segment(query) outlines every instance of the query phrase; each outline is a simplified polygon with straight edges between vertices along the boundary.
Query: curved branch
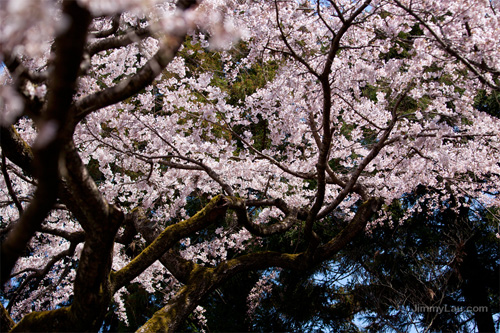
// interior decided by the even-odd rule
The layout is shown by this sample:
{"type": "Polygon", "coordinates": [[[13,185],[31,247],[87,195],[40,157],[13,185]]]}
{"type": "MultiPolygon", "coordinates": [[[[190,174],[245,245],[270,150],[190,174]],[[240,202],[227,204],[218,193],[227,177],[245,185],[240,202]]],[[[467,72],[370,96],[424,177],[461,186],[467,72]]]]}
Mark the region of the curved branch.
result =
{"type": "Polygon", "coordinates": [[[88,46],[88,52],[91,57],[99,52],[122,47],[126,46],[132,43],[137,42],[151,36],[151,29],[148,27],[142,28],[136,30],[132,30],[124,35],[99,40],[95,42],[88,46]]]}
{"type": "Polygon", "coordinates": [[[232,188],[227,183],[223,181],[220,177],[214,170],[203,163],[190,158],[184,157],[179,156],[178,158],[183,159],[197,165],[203,169],[207,174],[207,175],[219,184],[226,193],[230,196],[234,196],[234,193],[232,188]]]}
{"type": "Polygon", "coordinates": [[[367,223],[373,214],[379,210],[383,202],[383,199],[373,197],[361,204],[353,218],[349,223],[342,231],[326,244],[319,246],[317,251],[322,258],[329,258],[346,246],[351,240],[365,228],[367,223]]]}
{"type": "Polygon", "coordinates": [[[79,243],[84,241],[85,239],[85,232],[83,231],[69,232],[65,230],[50,228],[45,226],[41,226],[39,229],[40,232],[50,234],[56,236],[61,237],[73,243],[79,243]]]}
{"type": "MultiPolygon", "coordinates": [[[[69,248],[59,253],[50,259],[45,266],[40,268],[30,269],[32,273],[24,279],[21,285],[17,289],[15,294],[10,299],[7,309],[10,309],[16,300],[20,293],[25,287],[29,283],[34,279],[37,279],[36,284],[38,284],[46,275],[55,264],[62,259],[72,256],[74,254],[76,247],[79,242],[71,242],[69,248]]],[[[24,272],[23,270],[12,275],[12,277],[20,274],[24,272]]]]}
{"type": "Polygon", "coordinates": [[[320,76],[304,59],[297,54],[288,41],[286,37],[280,22],[278,4],[277,5],[277,0],[274,1],[275,5],[275,11],[276,21],[278,28],[280,32],[281,38],[290,52],[291,56],[300,63],[306,67],[309,72],[317,78],[321,77],[320,76]]]}
{"type": "Polygon", "coordinates": [[[388,126],[378,141],[367,155],[354,171],[343,189],[332,202],[321,211],[317,216],[318,219],[325,217],[335,209],[344,199],[347,195],[354,187],[358,179],[362,172],[366,167],[378,154],[384,147],[389,136],[397,121],[397,111],[403,99],[412,88],[412,83],[400,95],[391,111],[392,115],[392,118],[388,126]]]}
{"type": "Polygon", "coordinates": [[[194,7],[199,3],[202,1],[198,0],[179,0],[176,2],[176,6],[179,10],[183,10],[183,11],[194,7]]]}
{"type": "Polygon", "coordinates": [[[269,206],[274,206],[278,208],[286,215],[290,212],[290,209],[286,203],[283,199],[277,198],[279,199],[273,199],[251,200],[245,200],[245,202],[244,202],[246,206],[256,207],[269,206]]]}
{"type": "Polygon", "coordinates": [[[173,59],[184,41],[187,31],[179,31],[176,35],[172,34],[165,37],[162,45],[156,54],[141,68],[130,78],[121,82],[114,86],[95,93],[82,98],[75,103],[73,125],[74,126],[87,115],[94,111],[119,102],[132,96],[139,92],[153,82],[153,81],[173,59]]]}
{"type": "Polygon", "coordinates": [[[6,165],[6,160],[4,152],[2,151],[1,155],[2,163],[1,168],[2,172],[8,192],[12,199],[15,205],[18,210],[20,215],[22,214],[24,210],[14,190],[13,189],[9,174],[8,173],[6,165]]]}
{"type": "MultiPolygon", "coordinates": [[[[193,216],[183,221],[169,226],[145,249],[128,264],[120,270],[112,274],[113,288],[117,290],[140,274],[153,263],[157,260],[167,251],[171,248],[181,239],[204,228],[222,218],[226,214],[227,206],[223,196],[219,195],[211,200],[207,205],[193,216]]],[[[131,217],[140,220],[136,224],[150,224],[144,214],[136,210],[136,215],[131,217]]]]}
{"type": "MultiPolygon", "coordinates": [[[[199,265],[183,258],[173,249],[171,249],[162,255],[159,260],[170,273],[180,282],[186,284],[192,271],[199,265]]],[[[141,234],[146,241],[148,246],[156,240],[160,235],[160,231],[156,228],[152,227],[147,224],[147,220],[142,209],[135,209],[132,213],[127,215],[126,220],[129,220],[134,225],[136,230],[141,234]]]]}
{"type": "MultiPolygon", "coordinates": [[[[328,164],[326,170],[326,171],[329,177],[328,179],[327,177],[327,183],[330,184],[335,184],[342,187],[343,188],[347,186],[347,184],[348,180],[339,178],[334,172],[328,164]]],[[[356,193],[360,195],[363,200],[367,200],[368,199],[368,195],[364,186],[358,182],[352,187],[352,190],[356,193]]]]}
{"type": "Polygon", "coordinates": [[[189,162],[197,166],[192,166],[171,162],[167,160],[163,160],[158,163],[168,166],[175,167],[180,169],[197,170],[203,170],[211,178],[220,185],[227,195],[234,196],[234,192],[230,185],[223,181],[219,175],[211,168],[202,162],[196,160],[192,158],[187,157],[180,155],[170,155],[166,156],[160,156],[150,157],[153,159],[161,158],[166,159],[175,158],[189,162]]]}
{"type": "Polygon", "coordinates": [[[245,255],[222,262],[216,268],[208,268],[200,267],[191,272],[188,283],[172,298],[166,306],[158,311],[137,332],[175,332],[185,319],[194,309],[198,305],[202,298],[224,281],[238,273],[250,270],[264,269],[272,267],[278,267],[297,270],[304,270],[312,267],[320,262],[329,258],[342,248],[361,232],[369,219],[381,204],[379,199],[372,198],[361,205],[352,221],[331,241],[318,249],[314,256],[308,256],[304,253],[292,254],[269,251],[259,252],[245,255]]]}
{"type": "MultiPolygon", "coordinates": [[[[410,8],[407,7],[398,0],[394,0],[398,7],[399,7],[415,18],[418,22],[428,30],[445,52],[446,52],[450,55],[459,61],[469,69],[473,73],[477,76],[480,82],[497,91],[500,91],[500,85],[496,84],[483,75],[479,71],[467,58],[463,56],[448,43],[442,38],[418,15],[410,8]]],[[[488,68],[483,66],[483,70],[488,68]]]]}
{"type": "Polygon", "coordinates": [[[242,199],[234,197],[228,197],[227,199],[229,203],[228,207],[235,210],[238,220],[238,222],[254,235],[263,236],[268,236],[286,231],[298,223],[297,211],[293,210],[289,211],[286,217],[280,222],[269,225],[257,224],[254,223],[249,219],[246,208],[245,201],[242,199]]]}
{"type": "Polygon", "coordinates": [[[67,112],[71,105],[77,77],[83,55],[83,48],[87,35],[87,29],[90,22],[90,13],[73,1],[64,1],[62,6],[64,14],[71,18],[69,27],[55,39],[56,46],[54,65],[54,69],[51,73],[46,111],[35,144],[35,156],[38,184],[33,200],[24,212],[19,221],[9,234],[1,247],[1,280],[2,284],[6,282],[14,265],[27,244],[50,211],[56,200],[59,181],[58,166],[60,152],[65,140],[63,134],[66,124],[67,112]]]}
{"type": "Polygon", "coordinates": [[[171,299],[167,305],[155,313],[152,318],[145,323],[137,332],[176,332],[185,319],[195,308],[206,295],[220,284],[235,274],[252,269],[262,269],[275,266],[288,268],[303,269],[308,266],[302,255],[294,255],[268,251],[245,255],[222,263],[215,268],[210,268],[200,267],[192,272],[188,283],[171,299]]]}
{"type": "Polygon", "coordinates": [[[109,36],[113,34],[118,31],[120,20],[121,14],[117,14],[112,17],[112,24],[111,28],[106,30],[100,31],[98,31],[90,33],[91,36],[97,38],[104,38],[109,36]]]}
{"type": "Polygon", "coordinates": [[[19,78],[31,81],[33,83],[44,83],[48,78],[48,72],[42,72],[40,73],[31,71],[25,67],[17,57],[9,53],[3,53],[4,58],[3,61],[10,73],[16,77],[19,78]]]}
{"type": "Polygon", "coordinates": [[[214,279],[213,269],[200,266],[195,271],[190,274],[190,283],[184,286],[169,302],[166,306],[159,310],[142,326],[136,332],[148,333],[151,332],[176,332],[185,319],[195,308],[203,297],[213,289],[217,283],[214,279]]]}

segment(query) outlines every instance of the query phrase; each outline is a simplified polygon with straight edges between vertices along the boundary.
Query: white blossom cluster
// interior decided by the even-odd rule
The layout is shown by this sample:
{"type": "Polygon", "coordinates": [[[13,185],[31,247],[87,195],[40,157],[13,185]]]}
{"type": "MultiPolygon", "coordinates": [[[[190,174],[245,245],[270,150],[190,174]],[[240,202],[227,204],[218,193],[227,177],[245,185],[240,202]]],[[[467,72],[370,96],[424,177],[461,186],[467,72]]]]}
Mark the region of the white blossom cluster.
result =
{"type": "MultiPolygon", "coordinates": [[[[162,228],[193,216],[188,206],[200,198],[211,198],[230,189],[234,195],[245,200],[280,199],[293,209],[310,209],[319,195],[315,184],[324,136],[330,132],[331,140],[327,148],[328,166],[338,179],[326,182],[320,214],[339,196],[352,178],[365,192],[352,190],[325,215],[338,214],[350,221],[364,196],[383,198],[386,206],[422,185],[472,198],[488,207],[500,207],[500,120],[475,108],[475,98],[480,91],[495,92],[493,71],[500,69],[499,14],[498,2],[482,0],[464,1],[373,1],[341,38],[336,56],[328,58],[334,31],[339,31],[344,22],[327,3],[318,11],[308,2],[208,0],[185,12],[177,11],[173,1],[137,0],[79,0],[95,17],[92,29],[100,31],[112,28],[112,14],[121,13],[119,31],[150,28],[151,34],[126,46],[100,51],[91,57],[88,70],[79,79],[74,103],[135,76],[168,42],[167,36],[185,32],[188,38],[173,59],[151,84],[134,96],[92,112],[77,125],[72,139],[104,198],[127,213],[141,206],[155,227],[162,228]],[[321,85],[324,66],[330,66],[326,75],[329,89],[321,85]],[[410,6],[419,19],[403,8],[410,6]]],[[[69,249],[71,242],[53,232],[41,232],[30,243],[31,253],[18,260],[8,292],[17,289],[31,273],[48,268],[36,287],[13,292],[11,314],[16,320],[28,312],[56,308],[69,302],[83,238],[73,251],[49,266],[50,260],[69,249]]],[[[26,69],[42,74],[50,64],[50,47],[54,36],[68,26],[55,1],[16,0],[0,6],[0,47],[19,56],[26,69]]],[[[210,268],[260,242],[246,228],[225,223],[209,236],[191,235],[180,242],[182,257],[210,268]]],[[[0,125],[13,124],[18,134],[31,146],[38,134],[37,126],[23,115],[23,100],[10,84],[0,86],[0,125]]],[[[163,289],[166,301],[182,286],[158,260],[133,280],[150,293],[163,289]]],[[[29,205],[37,182],[7,160],[10,183],[23,208],[29,205]]],[[[83,231],[76,218],[63,207],[57,207],[42,226],[75,234],[83,231]]],[[[0,223],[13,226],[20,214],[8,190],[5,177],[0,177],[0,223]]],[[[264,275],[248,296],[250,317],[255,310],[263,293],[269,292],[277,272],[264,275]]],[[[254,224],[266,225],[283,220],[286,214],[275,208],[257,208],[249,216],[254,224]]],[[[113,254],[113,271],[119,271],[132,260],[125,245],[116,243],[113,254]]],[[[127,324],[125,301],[128,291],[124,287],[113,295],[118,317],[127,324]]],[[[386,210],[367,225],[368,232],[384,221],[403,223],[420,205],[413,206],[401,221],[391,221],[386,210]]],[[[26,97],[45,100],[47,85],[27,83],[26,97]]],[[[350,14],[360,5],[359,1],[337,0],[350,14]]],[[[428,200],[436,210],[446,198],[429,195],[418,200],[428,200]]],[[[206,324],[203,307],[195,311],[202,327],[206,324]]],[[[98,39],[89,35],[89,45],[98,39]]]]}

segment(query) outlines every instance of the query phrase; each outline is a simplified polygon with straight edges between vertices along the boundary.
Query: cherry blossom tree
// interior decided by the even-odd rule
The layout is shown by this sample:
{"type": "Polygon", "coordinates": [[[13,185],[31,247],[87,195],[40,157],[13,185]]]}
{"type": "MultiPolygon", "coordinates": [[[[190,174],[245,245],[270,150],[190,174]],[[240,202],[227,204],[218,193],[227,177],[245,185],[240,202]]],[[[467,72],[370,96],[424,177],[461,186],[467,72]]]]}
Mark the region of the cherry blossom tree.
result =
{"type": "MultiPolygon", "coordinates": [[[[486,207],[499,207],[500,120],[473,107],[476,95],[498,93],[500,68],[500,5],[496,0],[442,1],[419,0],[311,1],[180,0],[176,2],[150,0],[62,1],[18,0],[1,2],[1,57],[4,64],[1,93],[1,236],[2,326],[17,331],[52,331],[99,330],[110,305],[127,324],[124,301],[130,284],[138,284],[148,292],[162,294],[162,307],[138,331],[175,331],[192,312],[204,324],[200,300],[236,273],[275,268],[305,270],[329,259],[360,233],[369,232],[387,217],[387,205],[422,185],[434,190],[423,199],[436,207],[454,193],[472,198],[486,207]],[[270,251],[269,245],[275,235],[290,237],[289,251],[270,251]],[[325,231],[332,225],[341,231],[332,236],[325,231]]],[[[252,290],[249,300],[255,299],[264,278],[252,290]]]]}

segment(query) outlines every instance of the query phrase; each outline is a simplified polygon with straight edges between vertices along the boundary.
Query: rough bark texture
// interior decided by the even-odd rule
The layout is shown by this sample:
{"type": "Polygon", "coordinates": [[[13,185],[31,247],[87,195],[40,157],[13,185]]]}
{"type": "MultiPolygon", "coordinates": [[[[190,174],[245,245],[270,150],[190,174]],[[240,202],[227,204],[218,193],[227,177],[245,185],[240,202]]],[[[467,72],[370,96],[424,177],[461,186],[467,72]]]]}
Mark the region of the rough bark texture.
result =
{"type": "Polygon", "coordinates": [[[15,323],[12,319],[3,305],[3,304],[0,303],[0,327],[1,327],[3,331],[10,331],[15,324],[15,323]]]}
{"type": "Polygon", "coordinates": [[[482,281],[484,277],[488,275],[485,271],[484,268],[478,265],[478,255],[474,238],[471,238],[465,245],[465,256],[462,263],[459,267],[459,271],[463,279],[462,290],[464,296],[467,304],[472,307],[477,307],[474,313],[474,318],[479,332],[494,332],[495,328],[492,313],[492,309],[488,297],[488,292],[482,281]]]}
{"type": "Polygon", "coordinates": [[[33,153],[31,148],[21,137],[14,127],[15,126],[10,126],[6,127],[2,126],[0,129],[0,142],[3,154],[11,161],[17,165],[25,172],[31,175],[33,172],[33,153]]]}
{"type": "MultiPolygon", "coordinates": [[[[202,299],[226,280],[239,273],[276,267],[294,270],[308,270],[333,257],[366,228],[368,222],[381,207],[383,201],[375,195],[388,195],[389,191],[379,191],[378,186],[362,181],[372,173],[383,175],[384,170],[375,169],[371,172],[367,167],[388,145],[405,140],[412,142],[425,136],[437,136],[437,123],[426,127],[422,119],[422,133],[411,136],[408,130],[397,132],[398,120],[402,118],[411,121],[415,112],[403,103],[414,84],[415,77],[410,77],[405,83],[408,87],[390,87],[381,83],[380,92],[387,97],[378,111],[373,97],[367,109],[387,118],[383,125],[376,125],[372,136],[368,134],[372,121],[368,120],[367,124],[349,123],[348,117],[341,119],[343,114],[351,111],[341,103],[336,103],[336,94],[341,98],[344,89],[334,85],[338,79],[332,69],[343,70],[335,68],[337,60],[342,61],[341,57],[351,48],[373,47],[372,42],[356,46],[357,40],[350,34],[350,29],[364,28],[369,17],[380,13],[371,13],[366,9],[377,5],[370,5],[370,0],[355,3],[344,10],[336,7],[335,2],[330,2],[339,15],[330,18],[338,23],[334,28],[325,23],[329,30],[324,30],[328,36],[323,43],[319,34],[312,42],[322,50],[318,52],[307,49],[307,44],[293,40],[294,32],[288,28],[296,21],[286,21],[284,16],[280,18],[280,7],[285,3],[281,1],[275,1],[275,22],[271,25],[278,30],[279,39],[268,41],[263,51],[271,51],[272,56],[279,54],[283,56],[281,60],[286,66],[280,67],[270,76],[287,74],[286,80],[290,80],[296,73],[298,77],[311,76],[313,80],[307,84],[316,85],[316,91],[310,102],[301,107],[295,103],[293,109],[286,109],[277,91],[269,94],[269,98],[249,96],[248,103],[249,113],[232,113],[239,105],[226,103],[225,99],[231,99],[225,91],[212,100],[210,91],[183,90],[187,81],[193,88],[204,85],[193,70],[183,78],[173,70],[169,74],[166,69],[184,45],[188,29],[193,28],[192,13],[184,17],[181,12],[197,6],[197,0],[177,0],[177,10],[171,12],[173,29],[165,29],[165,34],[158,38],[153,22],[147,28],[141,19],[137,19],[137,25],[126,20],[125,14],[115,13],[113,17],[100,17],[96,27],[107,19],[112,22],[104,30],[91,32],[93,39],[87,40],[89,26],[92,19],[90,12],[74,0],[57,1],[68,21],[67,27],[61,30],[53,43],[52,54],[46,68],[40,69],[41,73],[33,73],[23,66],[22,57],[7,55],[5,61],[9,70],[18,76],[14,85],[25,103],[23,116],[28,116],[34,122],[39,135],[32,147],[28,146],[13,126],[0,127],[2,155],[2,173],[6,182],[10,183],[6,159],[15,164],[36,181],[35,193],[26,209],[16,200],[14,188],[10,185],[8,191],[21,214],[18,223],[9,222],[7,237],[1,245],[1,283],[8,281],[13,267],[30,240],[37,231],[65,238],[71,243],[69,250],[55,255],[39,270],[28,268],[27,271],[47,273],[57,260],[67,255],[73,255],[78,244],[84,241],[83,250],[80,255],[74,281],[74,296],[69,306],[50,311],[34,312],[24,317],[19,323],[15,324],[4,307],[0,304],[2,329],[15,332],[34,331],[99,331],[114,293],[140,275],[158,259],[183,286],[171,300],[140,328],[139,332],[173,332],[178,330],[202,299]],[[284,253],[260,250],[242,255],[235,254],[229,259],[222,255],[215,260],[205,262],[218,262],[214,267],[200,265],[201,260],[188,261],[181,256],[182,239],[217,226],[228,220],[228,235],[245,228],[254,236],[263,237],[284,233],[295,227],[303,239],[295,239],[298,248],[305,243],[302,253],[284,253]],[[147,217],[146,211],[139,207],[129,213],[123,212],[131,206],[145,204],[153,215],[158,205],[165,203],[173,210],[186,203],[186,212],[191,204],[189,196],[200,191],[204,197],[214,196],[209,203],[192,216],[176,224],[177,216],[169,211],[163,216],[169,221],[163,221],[167,226],[162,230],[154,220],[147,217]],[[280,109],[292,111],[277,121],[293,119],[290,114],[298,114],[296,121],[305,124],[307,118],[298,112],[312,104],[309,122],[309,129],[295,138],[288,132],[295,131],[293,124],[286,128],[278,128],[284,138],[269,134],[272,119],[263,117],[266,112],[278,118],[280,109]],[[111,272],[114,244],[130,244],[136,236],[143,236],[148,246],[137,254],[127,265],[115,272],[111,272]],[[56,203],[71,213],[71,221],[76,220],[84,231],[71,232],[53,229],[42,224],[56,203]],[[349,209],[355,212],[354,216],[337,235],[327,240],[320,238],[315,232],[322,219],[329,220],[334,212],[344,213],[349,209]],[[347,146],[345,141],[349,135],[342,132],[351,125],[368,133],[352,139],[351,156],[345,158],[346,166],[342,166],[343,171],[334,171],[332,163],[343,154],[336,155],[335,135],[342,135],[342,146],[347,146]],[[107,52],[115,58],[123,55],[113,55],[112,50],[130,45],[138,42],[139,53],[129,54],[133,61],[128,61],[118,70],[106,72],[100,69],[109,69],[101,52],[107,52]],[[123,126],[127,134],[104,133],[114,125],[107,125],[108,118],[91,117],[92,113],[121,102],[126,106],[115,109],[116,114],[105,114],[110,110],[103,110],[103,114],[110,115],[117,121],[117,133],[123,126]],[[122,209],[107,201],[89,171],[92,163],[97,162],[104,179],[102,189],[112,188],[113,198],[122,209]],[[261,148],[245,139],[246,126],[243,122],[249,122],[248,129],[255,130],[251,118],[261,118],[258,123],[266,123],[260,142],[261,148]],[[186,101],[158,111],[157,105],[169,102],[169,91],[187,91],[186,101]],[[34,97],[24,90],[28,83],[46,83],[47,93],[43,98],[34,97]],[[167,187],[166,194],[173,197],[164,199],[163,195],[156,201],[146,202],[142,196],[147,194],[149,189],[163,191],[163,186],[167,187]],[[179,117],[169,119],[159,131],[149,126],[148,121],[161,123],[160,114],[170,112],[179,117]],[[139,163],[121,164],[120,156],[112,161],[101,158],[103,153],[116,152],[125,159],[136,159],[139,163]],[[140,49],[145,45],[144,40],[149,37],[157,38],[159,49],[156,53],[140,49]],[[196,111],[186,109],[198,107],[198,103],[217,112],[213,119],[207,113],[197,118],[196,111]],[[259,210],[266,208],[280,209],[280,215],[268,215],[270,223],[259,223],[265,214],[260,215],[259,210]],[[78,81],[79,77],[87,75],[91,78],[89,86],[81,85],[81,96],[74,97],[75,88],[78,82],[84,82],[87,78],[78,81]],[[132,190],[122,195],[122,191],[129,191],[124,184],[124,180],[138,183],[143,182],[149,186],[137,187],[137,194],[132,190]],[[231,142],[231,151],[217,148],[204,150],[203,145],[219,144],[224,141],[231,142]],[[222,165],[222,162],[241,159],[245,169],[234,171],[229,169],[235,164],[222,165]],[[252,179],[254,172],[245,178],[241,175],[254,167],[266,176],[261,179],[252,179]],[[172,81],[172,88],[166,86],[158,90],[163,83],[156,85],[155,81],[160,75],[172,81]],[[140,149],[143,129],[152,132],[151,136],[144,135],[144,141],[159,141],[158,146],[145,144],[140,149]],[[72,136],[78,125],[87,126],[82,133],[82,140],[73,140],[72,136]],[[129,122],[124,126],[120,122],[124,114],[141,125],[134,129],[134,123],[129,122]],[[197,139],[194,129],[189,126],[202,126],[201,132],[206,131],[207,142],[201,134],[197,139]],[[186,177],[168,173],[171,169],[193,172],[186,177]],[[284,69],[294,67],[292,61],[302,69],[289,75],[284,69]],[[162,177],[178,180],[177,184],[154,180],[162,177]],[[354,192],[360,195],[352,197],[357,201],[349,201],[347,208],[342,206],[354,192]],[[99,64],[99,69],[82,60],[90,58],[99,64]],[[183,181],[195,174],[196,181],[187,185],[183,181]],[[267,105],[253,114],[261,99],[267,105]],[[272,174],[263,190],[257,188],[266,181],[267,174],[272,174]],[[237,115],[243,115],[236,124],[230,123],[237,115]],[[272,180],[281,183],[278,187],[268,186],[272,180]],[[303,148],[301,158],[298,153],[301,144],[311,147],[303,148]],[[87,148],[85,144],[94,140],[98,143],[87,148]],[[254,163],[254,159],[263,159],[267,164],[254,163]],[[149,175],[141,168],[150,165],[149,175]],[[224,220],[233,212],[237,218],[224,220]],[[93,78],[89,68],[95,69],[97,73],[93,78]],[[192,118],[201,119],[200,123],[190,122],[192,118]],[[116,134],[117,141],[106,140],[116,134]],[[244,162],[244,153],[248,153],[249,160],[244,162]],[[281,48],[269,50],[275,43],[281,48]],[[184,126],[185,121],[186,128],[175,128],[175,124],[184,126]],[[244,200],[244,196],[252,196],[253,200],[244,200]],[[123,225],[125,230],[121,235],[118,231],[123,225]],[[310,142],[306,133],[313,133],[310,142]],[[274,216],[283,216],[277,223],[274,216]],[[271,143],[270,149],[266,148],[268,139],[271,143]],[[182,133],[183,137],[176,138],[177,133],[182,133]],[[164,139],[169,134],[173,140],[164,139]],[[304,196],[297,200],[295,194],[304,196]],[[278,146],[289,144],[286,149],[278,146]],[[141,133],[135,138],[133,132],[141,133]],[[143,93],[151,88],[152,93],[143,93]],[[296,177],[296,182],[287,176],[296,177]],[[151,118],[140,118],[145,114],[151,118]],[[86,154],[80,155],[79,148],[86,154]],[[315,158],[310,164],[308,158],[315,158]],[[308,170],[294,170],[302,167],[308,170]],[[188,139],[198,140],[190,143],[188,139]],[[122,16],[125,22],[119,22],[122,16]],[[142,66],[136,70],[133,66],[142,66]],[[170,133],[164,135],[161,130],[170,133]],[[208,190],[206,186],[215,186],[208,190]],[[282,139],[282,144],[275,143],[282,139]],[[273,195],[280,197],[274,200],[273,195]],[[140,109],[139,103],[145,108],[140,109]],[[138,101],[133,99],[138,95],[138,101]],[[258,194],[248,194],[254,191],[258,194]]],[[[474,306],[489,306],[487,290],[481,286],[481,269],[476,263],[478,254],[473,242],[469,242],[460,272],[465,281],[462,290],[467,302],[474,306]]],[[[488,83],[480,74],[476,65],[470,63],[451,47],[448,42],[434,33],[429,25],[414,12],[396,0],[396,4],[418,22],[431,33],[425,38],[434,36],[444,50],[479,76],[480,81],[488,83]]],[[[366,89],[371,84],[378,84],[376,79],[363,79],[354,74],[350,76],[357,78],[346,89],[346,96],[366,93],[357,91],[353,87],[366,89]]],[[[490,311],[474,315],[480,331],[494,330],[490,311]]],[[[366,66],[359,66],[369,76],[385,69],[385,64],[377,60],[378,55],[369,60],[376,63],[373,70],[366,66]]],[[[224,68],[221,77],[215,75],[209,80],[208,87],[223,76],[233,70],[228,62],[221,57],[224,68]]],[[[284,99],[288,104],[288,98],[294,95],[309,102],[308,92],[297,89],[297,93],[292,89],[284,99]]],[[[224,82],[231,94],[239,89],[240,78],[235,76],[233,82],[224,82]]],[[[251,89],[259,93],[276,82],[271,79],[260,87],[253,83],[251,89]]],[[[205,73],[205,67],[212,65],[200,62],[195,70],[205,73]]],[[[317,1],[317,17],[322,20],[321,1],[317,1]]],[[[233,65],[244,66],[249,59],[242,57],[233,65]]],[[[357,67],[351,58],[346,58],[348,67],[357,67]]],[[[388,169],[393,162],[390,158],[386,163],[379,163],[388,169]]],[[[458,134],[447,134],[447,139],[461,138],[458,134]]],[[[306,34],[308,26],[298,28],[298,32],[306,34]]],[[[392,193],[406,193],[399,186],[392,193]]],[[[307,8],[296,9],[298,17],[301,11],[310,12],[307,8]]],[[[216,231],[218,237],[225,238],[227,234],[216,231]]],[[[351,118],[367,120],[371,115],[351,118]]],[[[184,66],[183,71],[191,65],[186,62],[184,66]]],[[[368,98],[359,95],[359,100],[368,98]]],[[[244,98],[237,103],[246,103],[244,98]]],[[[7,233],[5,228],[2,232],[2,236],[7,233]]],[[[499,86],[489,84],[493,89],[499,86]]],[[[237,239],[246,242],[248,238],[237,239]]],[[[249,66],[249,72],[255,71],[249,66]]],[[[411,95],[413,99],[419,94],[411,95]]],[[[268,18],[262,13],[262,18],[268,18]]],[[[242,90],[248,89],[242,85],[242,90]]]]}
{"type": "MultiPolygon", "coordinates": [[[[307,253],[290,254],[267,251],[248,254],[222,262],[214,268],[207,268],[197,265],[183,266],[185,285],[167,305],[155,313],[153,317],[140,328],[137,332],[175,332],[178,328],[199,303],[199,301],[220,284],[240,272],[276,267],[299,270],[308,269],[331,257],[340,250],[362,231],[373,214],[377,211],[382,201],[376,198],[372,198],[361,205],[352,221],[332,240],[319,248],[314,255],[307,253]]],[[[176,258],[171,256],[165,261],[168,267],[175,267],[176,258]]],[[[232,198],[226,199],[233,204],[238,199],[232,198]]],[[[182,261],[177,261],[177,265],[182,265],[182,261]]]]}
{"type": "MultiPolygon", "coordinates": [[[[56,199],[59,180],[58,166],[60,153],[64,143],[65,127],[68,113],[72,100],[87,34],[87,29],[90,23],[90,12],[80,7],[76,1],[65,1],[63,5],[63,13],[71,18],[71,23],[66,31],[57,36],[54,44],[56,49],[55,53],[54,68],[49,81],[49,91],[47,104],[40,126],[40,132],[35,143],[35,169],[38,185],[33,199],[3,243],[1,249],[1,281],[2,285],[8,280],[11,271],[20,255],[51,209],[56,199]]],[[[13,137],[12,132],[9,137],[13,137]]]]}
{"type": "MultiPolygon", "coordinates": [[[[181,239],[191,234],[204,228],[218,220],[220,221],[225,214],[227,208],[221,195],[215,197],[201,210],[192,217],[183,221],[172,225],[168,227],[156,237],[154,241],[126,266],[119,271],[112,275],[116,290],[120,289],[123,285],[137,276],[154,262],[158,259],[181,239]]],[[[144,217],[142,216],[142,223],[144,223],[144,217]]]]}

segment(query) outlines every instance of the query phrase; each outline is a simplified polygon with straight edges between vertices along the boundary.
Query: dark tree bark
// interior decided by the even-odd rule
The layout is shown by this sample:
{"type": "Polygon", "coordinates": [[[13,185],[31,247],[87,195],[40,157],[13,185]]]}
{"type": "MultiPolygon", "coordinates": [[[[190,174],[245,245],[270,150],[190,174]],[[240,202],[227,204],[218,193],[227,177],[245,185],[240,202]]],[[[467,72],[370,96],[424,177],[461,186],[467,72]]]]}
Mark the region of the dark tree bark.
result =
{"type": "Polygon", "coordinates": [[[486,270],[478,264],[478,254],[475,242],[473,237],[465,243],[465,256],[459,268],[459,273],[463,279],[462,290],[466,303],[469,307],[473,307],[474,313],[474,319],[477,325],[479,332],[495,332],[491,306],[488,296],[488,292],[483,282],[484,278],[489,275],[486,270]]]}
{"type": "Polygon", "coordinates": [[[56,200],[59,181],[59,157],[65,141],[67,140],[65,126],[76,85],[76,81],[82,58],[87,34],[87,30],[91,20],[91,15],[87,10],[79,6],[76,1],[64,1],[63,6],[63,13],[72,19],[68,28],[55,39],[55,54],[54,67],[48,83],[48,98],[46,107],[39,125],[40,130],[34,145],[35,176],[38,180],[38,185],[33,199],[1,246],[1,282],[2,286],[9,279],[10,273],[20,255],[51,209],[56,200]]]}

